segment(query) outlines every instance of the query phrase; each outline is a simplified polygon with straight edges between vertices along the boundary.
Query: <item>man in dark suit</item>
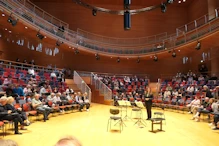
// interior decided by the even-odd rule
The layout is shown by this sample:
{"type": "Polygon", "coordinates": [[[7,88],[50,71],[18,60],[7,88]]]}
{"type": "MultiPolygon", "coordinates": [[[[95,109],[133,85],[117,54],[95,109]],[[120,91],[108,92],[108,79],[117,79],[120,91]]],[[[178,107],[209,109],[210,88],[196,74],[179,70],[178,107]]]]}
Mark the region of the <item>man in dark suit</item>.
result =
{"type": "Polygon", "coordinates": [[[2,98],[1,96],[0,103],[0,120],[7,120],[12,121],[14,122],[14,126],[15,134],[23,134],[19,132],[18,127],[18,122],[23,120],[21,118],[19,115],[20,114],[14,113],[12,113],[12,110],[7,110],[5,107],[5,106],[7,103],[7,97],[3,96],[2,98]]]}
{"type": "Polygon", "coordinates": [[[151,92],[151,88],[150,90],[149,86],[145,92],[144,96],[146,109],[147,113],[147,120],[150,120],[151,118],[151,112],[152,104],[153,94],[151,92]]]}

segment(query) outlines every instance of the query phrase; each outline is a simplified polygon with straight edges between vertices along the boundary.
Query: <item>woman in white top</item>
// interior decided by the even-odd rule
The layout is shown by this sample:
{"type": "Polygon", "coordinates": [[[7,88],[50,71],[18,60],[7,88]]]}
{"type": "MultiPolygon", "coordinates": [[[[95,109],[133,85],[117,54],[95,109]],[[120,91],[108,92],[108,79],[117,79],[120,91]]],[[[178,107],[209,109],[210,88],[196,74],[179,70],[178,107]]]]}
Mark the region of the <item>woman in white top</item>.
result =
{"type": "Polygon", "coordinates": [[[195,97],[194,101],[193,99],[191,103],[186,106],[189,108],[189,113],[193,113],[194,111],[195,110],[199,107],[201,103],[199,98],[196,96],[195,97]]]}

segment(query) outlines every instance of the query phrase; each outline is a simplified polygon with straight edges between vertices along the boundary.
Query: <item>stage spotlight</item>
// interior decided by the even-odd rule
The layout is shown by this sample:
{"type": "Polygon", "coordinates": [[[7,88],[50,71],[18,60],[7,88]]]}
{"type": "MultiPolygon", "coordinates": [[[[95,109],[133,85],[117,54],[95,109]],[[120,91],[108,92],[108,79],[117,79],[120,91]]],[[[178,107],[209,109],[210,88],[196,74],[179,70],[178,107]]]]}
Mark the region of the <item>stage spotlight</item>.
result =
{"type": "Polygon", "coordinates": [[[11,16],[9,16],[7,21],[13,26],[16,26],[18,20],[13,19],[11,16]]]}
{"type": "Polygon", "coordinates": [[[65,30],[64,26],[59,26],[58,30],[62,32],[66,31],[65,30]]]}
{"type": "Polygon", "coordinates": [[[7,21],[10,23],[12,23],[13,20],[11,16],[9,16],[7,21]]]}
{"type": "Polygon", "coordinates": [[[95,56],[96,60],[100,60],[100,56],[97,54],[95,54],[95,56]]]}
{"type": "Polygon", "coordinates": [[[38,32],[36,36],[41,40],[43,40],[44,36],[38,32]]]}
{"type": "Polygon", "coordinates": [[[172,4],[173,2],[173,0],[167,0],[167,3],[172,4]]]}
{"type": "Polygon", "coordinates": [[[124,0],[124,8],[125,10],[130,9],[131,1],[132,0],[124,0]]]}
{"type": "Polygon", "coordinates": [[[198,40],[196,47],[195,48],[196,50],[200,50],[201,48],[201,44],[198,40]]]}
{"type": "Polygon", "coordinates": [[[153,59],[156,63],[158,61],[158,57],[155,55],[154,54],[154,59],[153,59]]]}
{"type": "Polygon", "coordinates": [[[120,58],[118,56],[117,60],[118,64],[120,62],[120,58]]]}
{"type": "Polygon", "coordinates": [[[138,56],[137,63],[140,63],[140,58],[138,56]]]}
{"type": "Polygon", "coordinates": [[[166,6],[163,2],[161,5],[161,12],[164,13],[165,13],[167,8],[166,7],[166,6]]]}
{"type": "Polygon", "coordinates": [[[56,46],[58,46],[58,47],[62,44],[64,43],[62,42],[61,42],[58,40],[57,39],[56,46]]]}
{"type": "Polygon", "coordinates": [[[77,55],[78,53],[79,55],[79,53],[78,49],[75,49],[74,53],[77,55]]]}
{"type": "Polygon", "coordinates": [[[97,14],[97,10],[93,9],[92,12],[93,16],[96,16],[97,14]]]}
{"type": "Polygon", "coordinates": [[[176,57],[176,53],[177,52],[173,51],[172,56],[174,59],[176,57]]]}
{"type": "Polygon", "coordinates": [[[125,30],[129,30],[131,27],[131,15],[129,11],[125,11],[124,14],[124,28],[125,30]]]}

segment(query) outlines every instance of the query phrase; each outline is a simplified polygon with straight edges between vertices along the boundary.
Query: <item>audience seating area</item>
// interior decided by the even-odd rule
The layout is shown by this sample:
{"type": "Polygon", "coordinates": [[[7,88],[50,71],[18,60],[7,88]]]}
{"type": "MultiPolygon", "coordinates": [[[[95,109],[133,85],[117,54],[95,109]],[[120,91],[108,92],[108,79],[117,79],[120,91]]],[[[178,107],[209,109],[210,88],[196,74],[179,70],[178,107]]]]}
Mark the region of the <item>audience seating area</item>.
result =
{"type": "MultiPolygon", "coordinates": [[[[25,112],[28,118],[24,120],[26,122],[27,126],[34,121],[31,117],[36,117],[35,121],[41,119],[41,113],[43,116],[45,121],[49,119],[44,117],[45,116],[43,112],[34,107],[33,100],[37,100],[36,95],[39,95],[39,101],[44,107],[48,107],[53,116],[56,113],[64,114],[66,112],[82,111],[85,105],[88,112],[89,111],[89,107],[87,99],[86,94],[81,94],[80,92],[76,93],[71,89],[66,84],[64,79],[59,80],[59,74],[62,74],[64,72],[58,70],[48,71],[43,70],[39,71],[34,71],[34,75],[29,69],[33,70],[36,68],[30,67],[32,68],[21,69],[19,65],[12,68],[8,68],[1,65],[0,68],[0,96],[10,98],[10,97],[14,98],[13,106],[16,112],[20,109],[20,111],[25,112]],[[52,76],[52,72],[56,74],[56,77],[52,76]]],[[[7,120],[0,120],[0,126],[3,131],[3,137],[7,134],[6,132],[10,125],[11,122],[13,126],[13,121],[7,120]]]]}

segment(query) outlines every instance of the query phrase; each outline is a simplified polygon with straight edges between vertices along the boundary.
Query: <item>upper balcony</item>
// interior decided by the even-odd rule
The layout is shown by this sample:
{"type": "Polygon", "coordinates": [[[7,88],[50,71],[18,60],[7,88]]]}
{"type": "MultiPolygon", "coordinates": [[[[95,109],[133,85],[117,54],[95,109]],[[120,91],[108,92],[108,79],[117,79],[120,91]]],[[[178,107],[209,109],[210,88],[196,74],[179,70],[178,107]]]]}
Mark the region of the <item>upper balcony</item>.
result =
{"type": "Polygon", "coordinates": [[[128,57],[144,56],[153,53],[159,53],[164,51],[171,50],[185,44],[194,41],[201,40],[205,36],[210,34],[218,30],[219,23],[218,16],[219,9],[215,9],[215,12],[211,14],[207,14],[200,18],[190,23],[176,29],[176,33],[170,34],[164,33],[152,36],[140,38],[115,38],[102,36],[95,34],[90,33],[80,29],[77,30],[77,32],[68,29],[69,25],[66,23],[52,16],[30,2],[25,0],[14,1],[12,0],[1,0],[0,5],[1,5],[0,10],[4,11],[23,22],[32,26],[37,30],[56,40],[58,39],[64,42],[70,46],[89,52],[93,53],[97,53],[105,55],[116,56],[130,56],[128,57]],[[59,32],[60,26],[64,26],[65,29],[64,32],[59,32]]]}

